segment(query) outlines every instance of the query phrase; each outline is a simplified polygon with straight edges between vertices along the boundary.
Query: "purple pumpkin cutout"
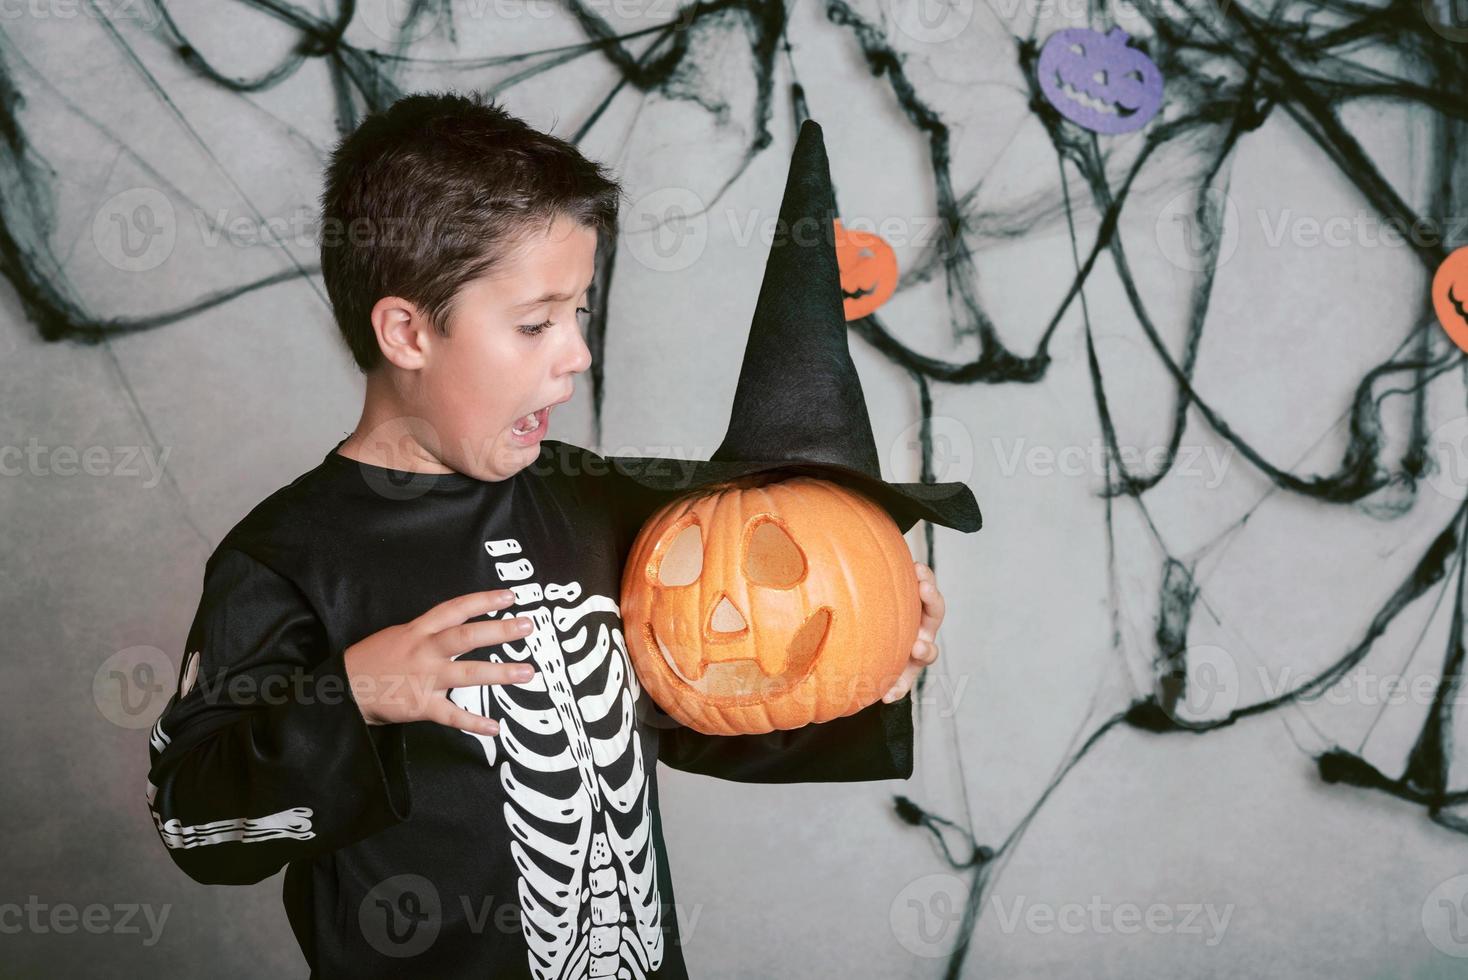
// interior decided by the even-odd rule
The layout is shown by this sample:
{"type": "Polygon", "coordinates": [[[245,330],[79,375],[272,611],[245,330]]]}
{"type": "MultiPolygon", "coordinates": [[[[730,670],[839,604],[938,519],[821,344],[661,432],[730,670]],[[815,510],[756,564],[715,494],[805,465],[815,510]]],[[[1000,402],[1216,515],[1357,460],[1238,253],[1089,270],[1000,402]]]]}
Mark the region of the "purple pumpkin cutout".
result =
{"type": "Polygon", "coordinates": [[[1156,115],[1162,106],[1163,80],[1159,67],[1144,52],[1129,45],[1130,35],[1117,26],[1106,34],[1085,27],[1059,30],[1048,37],[1038,59],[1038,81],[1043,94],[1062,116],[1090,130],[1105,134],[1119,134],[1140,129],[1156,115]]]}

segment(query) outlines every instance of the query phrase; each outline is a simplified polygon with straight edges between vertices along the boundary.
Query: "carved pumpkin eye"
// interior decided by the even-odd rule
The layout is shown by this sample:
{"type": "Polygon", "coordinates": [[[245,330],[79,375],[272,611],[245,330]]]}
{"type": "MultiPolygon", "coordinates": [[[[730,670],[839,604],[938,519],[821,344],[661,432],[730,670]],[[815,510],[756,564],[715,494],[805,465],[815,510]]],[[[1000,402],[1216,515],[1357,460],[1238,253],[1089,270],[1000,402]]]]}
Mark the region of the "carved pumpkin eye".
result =
{"type": "Polygon", "coordinates": [[[766,514],[753,519],[754,527],[748,535],[743,567],[746,578],[753,584],[778,589],[790,589],[804,579],[806,572],[806,560],[803,552],[782,525],[766,514]]]}
{"type": "Polygon", "coordinates": [[[656,578],[659,584],[669,587],[687,586],[697,581],[702,571],[703,546],[700,526],[695,519],[673,533],[665,546],[657,567],[656,578]]]}

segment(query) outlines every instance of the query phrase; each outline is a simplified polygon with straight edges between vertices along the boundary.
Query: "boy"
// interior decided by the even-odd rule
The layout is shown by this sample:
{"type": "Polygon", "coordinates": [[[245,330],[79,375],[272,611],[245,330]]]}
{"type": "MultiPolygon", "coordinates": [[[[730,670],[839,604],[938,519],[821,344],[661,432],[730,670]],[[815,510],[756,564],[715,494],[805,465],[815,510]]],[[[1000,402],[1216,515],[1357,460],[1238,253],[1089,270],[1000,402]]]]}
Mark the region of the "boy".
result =
{"type": "Polygon", "coordinates": [[[177,691],[153,730],[148,805],[171,858],[198,882],[254,884],[285,866],[284,905],[313,976],[685,977],[659,816],[654,762],[732,780],[774,782],[907,778],[912,770],[911,681],[932,659],[943,606],[929,569],[917,564],[925,617],[909,668],[884,700],[840,720],[762,735],[712,737],[675,725],[642,695],[626,654],[617,603],[622,568],[640,524],[669,496],[640,487],[589,451],[545,438],[549,415],[592,361],[576,318],[586,313],[598,242],[615,238],[618,186],[574,149],[473,96],[415,95],[368,119],[334,151],[323,196],[322,270],[340,329],[367,383],[360,423],[320,464],[268,497],[228,533],[209,560],[177,691]]]}

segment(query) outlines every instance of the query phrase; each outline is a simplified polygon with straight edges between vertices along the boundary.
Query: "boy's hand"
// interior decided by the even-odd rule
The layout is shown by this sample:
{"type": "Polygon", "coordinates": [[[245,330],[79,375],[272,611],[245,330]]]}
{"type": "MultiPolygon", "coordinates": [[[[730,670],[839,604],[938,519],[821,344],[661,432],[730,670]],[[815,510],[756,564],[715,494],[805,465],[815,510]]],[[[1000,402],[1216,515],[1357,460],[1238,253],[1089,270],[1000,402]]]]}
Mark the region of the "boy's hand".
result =
{"type": "Polygon", "coordinates": [[[445,696],[449,689],[494,684],[512,684],[531,680],[535,673],[533,665],[455,660],[461,655],[472,650],[526,637],[534,626],[526,617],[467,622],[471,618],[512,605],[515,596],[509,589],[466,594],[444,601],[408,623],[386,628],[348,647],[343,658],[353,695],[368,725],[428,720],[472,733],[494,735],[500,731],[497,722],[460,708],[445,696]]]}
{"type": "Polygon", "coordinates": [[[935,638],[938,629],[945,615],[945,602],[937,587],[934,572],[922,562],[914,562],[916,573],[919,580],[919,591],[922,602],[922,613],[919,630],[908,664],[899,678],[883,697],[883,702],[890,703],[901,698],[911,687],[922,669],[936,661],[938,654],[935,638]]]}

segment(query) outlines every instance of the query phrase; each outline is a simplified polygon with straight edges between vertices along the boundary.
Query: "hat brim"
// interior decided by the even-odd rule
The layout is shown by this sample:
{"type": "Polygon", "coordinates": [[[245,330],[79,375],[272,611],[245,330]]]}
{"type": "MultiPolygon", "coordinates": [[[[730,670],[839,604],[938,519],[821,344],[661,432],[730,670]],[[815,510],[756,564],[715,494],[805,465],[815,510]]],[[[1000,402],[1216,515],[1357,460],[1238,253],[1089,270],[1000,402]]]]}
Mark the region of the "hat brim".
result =
{"type": "Polygon", "coordinates": [[[904,534],[921,519],[968,533],[982,528],[982,514],[971,489],[961,482],[933,483],[891,483],[875,479],[860,471],[835,464],[793,463],[788,461],[702,460],[685,460],[657,457],[607,457],[606,461],[621,474],[647,488],[674,494],[690,492],[709,485],[776,470],[832,480],[865,493],[886,510],[904,534]]]}

